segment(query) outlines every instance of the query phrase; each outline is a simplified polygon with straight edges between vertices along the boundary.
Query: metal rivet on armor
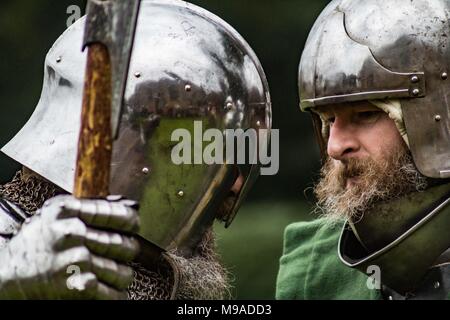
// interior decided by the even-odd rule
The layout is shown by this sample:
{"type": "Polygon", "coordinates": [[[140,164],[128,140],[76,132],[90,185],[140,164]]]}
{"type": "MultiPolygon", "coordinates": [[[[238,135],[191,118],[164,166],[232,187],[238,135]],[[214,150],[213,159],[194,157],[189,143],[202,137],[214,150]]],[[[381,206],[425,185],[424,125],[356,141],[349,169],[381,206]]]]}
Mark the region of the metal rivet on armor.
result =
{"type": "Polygon", "coordinates": [[[139,72],[137,72],[134,74],[136,78],[140,78],[142,74],[139,72]]]}
{"type": "Polygon", "coordinates": [[[187,84],[185,87],[185,91],[188,92],[190,92],[192,89],[191,85],[187,84]]]}
{"type": "Polygon", "coordinates": [[[447,72],[443,72],[441,75],[442,80],[445,80],[449,77],[448,76],[447,72]]]}
{"type": "Polygon", "coordinates": [[[62,57],[60,55],[58,58],[57,56],[56,62],[59,63],[62,61],[62,57]]]}
{"type": "Polygon", "coordinates": [[[388,300],[393,300],[393,296],[388,296],[388,300]]]}
{"type": "Polygon", "coordinates": [[[414,96],[418,96],[420,92],[420,90],[419,89],[415,89],[412,91],[412,95],[414,96]]]}
{"type": "Polygon", "coordinates": [[[256,124],[259,128],[261,125],[261,121],[258,120],[256,123],[256,124]]]}
{"type": "Polygon", "coordinates": [[[440,282],[438,281],[437,280],[434,284],[434,288],[436,289],[440,288],[440,282]]]}
{"type": "Polygon", "coordinates": [[[150,171],[150,169],[146,167],[145,166],[142,170],[142,171],[144,174],[148,174],[150,171]]]}
{"type": "Polygon", "coordinates": [[[439,115],[435,115],[435,121],[437,122],[441,121],[441,116],[439,115]]]}
{"type": "Polygon", "coordinates": [[[227,103],[225,108],[227,109],[225,110],[231,110],[233,107],[233,103],[229,102],[230,103],[227,103]]]}
{"type": "Polygon", "coordinates": [[[412,76],[411,78],[411,82],[414,83],[418,83],[420,79],[419,78],[418,76],[412,76]]]}
{"type": "Polygon", "coordinates": [[[184,197],[184,191],[181,190],[177,192],[177,196],[181,198],[184,197]]]}
{"type": "Polygon", "coordinates": [[[18,230],[14,230],[12,233],[13,236],[16,236],[18,234],[18,230]]]}

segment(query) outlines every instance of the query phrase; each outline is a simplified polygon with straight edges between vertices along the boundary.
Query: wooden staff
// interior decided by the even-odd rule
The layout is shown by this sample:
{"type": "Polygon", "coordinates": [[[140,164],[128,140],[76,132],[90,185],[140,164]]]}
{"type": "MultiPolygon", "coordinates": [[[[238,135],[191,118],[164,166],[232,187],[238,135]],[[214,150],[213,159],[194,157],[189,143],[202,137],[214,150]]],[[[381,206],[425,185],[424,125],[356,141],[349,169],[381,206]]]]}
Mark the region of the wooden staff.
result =
{"type": "Polygon", "coordinates": [[[94,43],[88,47],[88,57],[86,71],[82,109],[80,137],[79,142],[75,178],[74,196],[81,198],[101,198],[106,197],[109,193],[110,167],[112,152],[111,116],[112,100],[112,83],[111,60],[106,46],[99,43],[94,43]]]}

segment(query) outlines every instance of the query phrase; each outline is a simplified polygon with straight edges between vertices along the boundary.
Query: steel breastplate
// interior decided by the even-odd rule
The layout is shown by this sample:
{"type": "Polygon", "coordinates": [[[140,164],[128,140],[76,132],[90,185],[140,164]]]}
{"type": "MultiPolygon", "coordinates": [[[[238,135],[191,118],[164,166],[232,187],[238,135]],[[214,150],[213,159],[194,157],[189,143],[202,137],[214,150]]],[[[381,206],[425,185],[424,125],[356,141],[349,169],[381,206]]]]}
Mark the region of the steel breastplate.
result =
{"type": "Polygon", "coordinates": [[[415,292],[423,290],[430,272],[435,272],[437,268],[442,266],[439,273],[448,277],[449,273],[445,267],[447,260],[437,266],[440,257],[450,246],[450,233],[448,229],[450,222],[450,183],[433,187],[424,192],[414,193],[400,199],[378,205],[360,220],[347,222],[344,227],[339,242],[339,256],[343,263],[350,267],[366,273],[370,266],[376,266],[380,269],[381,284],[402,296],[413,296],[415,292]]]}

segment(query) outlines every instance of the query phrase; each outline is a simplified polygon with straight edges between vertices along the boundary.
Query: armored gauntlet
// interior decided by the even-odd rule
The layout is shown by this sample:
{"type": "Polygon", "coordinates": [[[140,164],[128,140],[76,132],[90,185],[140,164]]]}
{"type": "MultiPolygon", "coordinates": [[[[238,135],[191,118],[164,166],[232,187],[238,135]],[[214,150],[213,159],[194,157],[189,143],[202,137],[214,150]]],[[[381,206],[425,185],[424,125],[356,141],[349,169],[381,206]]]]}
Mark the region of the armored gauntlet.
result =
{"type": "Polygon", "coordinates": [[[126,289],[132,280],[132,269],[125,264],[133,260],[139,250],[139,244],[131,235],[139,229],[139,221],[135,202],[118,198],[107,200],[79,200],[71,196],[58,196],[46,202],[43,208],[25,222],[12,238],[0,251],[0,298],[7,299],[115,299],[126,298],[126,289]]]}

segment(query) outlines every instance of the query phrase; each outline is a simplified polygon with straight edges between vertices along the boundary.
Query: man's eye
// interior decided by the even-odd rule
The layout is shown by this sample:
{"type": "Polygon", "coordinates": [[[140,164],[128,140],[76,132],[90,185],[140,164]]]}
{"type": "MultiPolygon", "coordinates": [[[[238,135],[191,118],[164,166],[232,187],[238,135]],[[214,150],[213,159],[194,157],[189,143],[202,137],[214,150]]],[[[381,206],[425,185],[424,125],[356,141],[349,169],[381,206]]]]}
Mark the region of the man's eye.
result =
{"type": "Polygon", "coordinates": [[[326,121],[329,123],[334,123],[335,121],[335,117],[329,117],[325,119],[327,120],[326,121]]]}
{"type": "Polygon", "coordinates": [[[373,122],[377,121],[382,114],[384,112],[380,111],[366,111],[364,112],[358,112],[355,116],[356,119],[355,120],[363,122],[373,122]]]}

